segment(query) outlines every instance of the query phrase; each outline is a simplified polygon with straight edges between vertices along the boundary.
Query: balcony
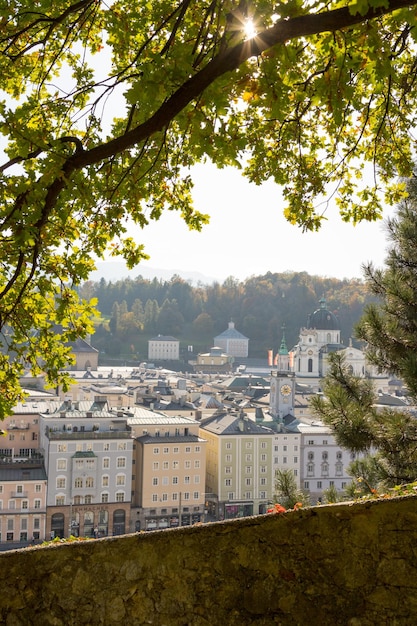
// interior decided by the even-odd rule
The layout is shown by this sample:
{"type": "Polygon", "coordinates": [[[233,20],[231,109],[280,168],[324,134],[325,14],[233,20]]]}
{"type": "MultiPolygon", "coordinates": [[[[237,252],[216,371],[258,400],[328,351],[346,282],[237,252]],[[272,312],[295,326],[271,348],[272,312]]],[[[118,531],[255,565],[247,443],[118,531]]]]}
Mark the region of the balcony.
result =
{"type": "Polygon", "coordinates": [[[53,431],[47,428],[46,435],[50,440],[84,440],[117,439],[125,439],[133,437],[131,431],[121,431],[117,430],[107,431],[99,431],[95,430],[70,432],[66,431],[53,431]]]}

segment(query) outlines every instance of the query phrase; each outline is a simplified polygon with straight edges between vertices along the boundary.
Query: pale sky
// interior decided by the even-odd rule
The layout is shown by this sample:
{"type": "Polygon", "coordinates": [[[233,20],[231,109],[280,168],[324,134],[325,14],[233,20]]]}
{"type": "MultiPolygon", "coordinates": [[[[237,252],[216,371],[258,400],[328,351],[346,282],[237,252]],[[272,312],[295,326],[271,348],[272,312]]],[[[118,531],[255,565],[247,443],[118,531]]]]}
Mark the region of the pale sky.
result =
{"type": "Polygon", "coordinates": [[[334,206],[326,212],[327,220],[319,233],[303,233],[299,227],[288,224],[283,215],[283,203],[279,188],[271,182],[258,187],[246,181],[237,169],[219,170],[211,165],[201,165],[196,169],[194,194],[195,206],[198,210],[211,216],[210,224],[204,227],[202,232],[189,231],[177,212],[166,212],[159,221],[151,224],[142,231],[138,228],[134,235],[145,245],[151,259],[137,268],[149,266],[153,268],[200,272],[219,281],[231,276],[241,280],[253,275],[261,275],[268,272],[305,271],[312,275],[340,278],[362,278],[361,264],[371,261],[378,267],[383,266],[386,255],[387,242],[382,221],[362,224],[355,226],[342,222],[334,206]]]}

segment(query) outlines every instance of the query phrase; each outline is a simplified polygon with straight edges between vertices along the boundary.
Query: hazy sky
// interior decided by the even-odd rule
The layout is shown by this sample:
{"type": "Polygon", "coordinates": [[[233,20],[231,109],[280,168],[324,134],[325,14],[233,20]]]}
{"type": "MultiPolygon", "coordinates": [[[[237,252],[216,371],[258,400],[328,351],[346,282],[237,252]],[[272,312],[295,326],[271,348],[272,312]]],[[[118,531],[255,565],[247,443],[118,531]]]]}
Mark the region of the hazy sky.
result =
{"type": "Polygon", "coordinates": [[[151,224],[142,231],[136,230],[136,236],[146,247],[146,251],[152,258],[141,267],[201,272],[220,281],[230,276],[242,280],[252,275],[259,275],[267,272],[306,271],[310,274],[340,278],[362,278],[361,265],[371,260],[378,266],[382,266],[386,255],[387,242],[382,221],[353,226],[342,222],[335,206],[326,213],[328,219],[319,233],[303,233],[299,227],[290,225],[283,216],[283,204],[279,188],[271,182],[260,186],[250,184],[235,169],[219,170],[210,164],[196,168],[194,195],[196,209],[211,216],[210,223],[200,232],[189,231],[177,212],[166,212],[159,221],[151,224]]]}

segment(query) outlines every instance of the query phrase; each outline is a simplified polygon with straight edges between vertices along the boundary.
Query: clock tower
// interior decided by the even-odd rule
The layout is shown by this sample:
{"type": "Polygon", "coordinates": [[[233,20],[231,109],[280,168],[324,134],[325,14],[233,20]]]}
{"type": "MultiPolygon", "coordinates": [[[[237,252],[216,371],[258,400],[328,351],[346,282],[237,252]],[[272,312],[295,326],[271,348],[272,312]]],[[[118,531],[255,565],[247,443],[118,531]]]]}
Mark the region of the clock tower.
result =
{"type": "Polygon", "coordinates": [[[287,373],[276,371],[271,371],[270,396],[270,414],[279,421],[282,421],[285,416],[289,414],[293,415],[294,407],[295,378],[293,373],[287,373]]]}

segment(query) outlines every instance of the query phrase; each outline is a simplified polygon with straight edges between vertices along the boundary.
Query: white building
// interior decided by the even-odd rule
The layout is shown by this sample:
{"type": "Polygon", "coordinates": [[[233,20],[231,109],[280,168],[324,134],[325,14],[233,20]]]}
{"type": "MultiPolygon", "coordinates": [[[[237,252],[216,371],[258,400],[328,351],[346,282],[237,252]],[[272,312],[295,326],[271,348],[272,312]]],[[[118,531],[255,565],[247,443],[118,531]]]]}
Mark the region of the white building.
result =
{"type": "Polygon", "coordinates": [[[310,494],[312,504],[322,501],[324,490],[334,486],[340,494],[352,479],[347,473],[347,468],[354,459],[355,455],[340,447],[337,443],[331,430],[318,420],[301,421],[297,419],[286,427],[288,434],[299,435],[299,476],[301,488],[310,494]]]}
{"type": "Polygon", "coordinates": [[[223,332],[214,338],[214,345],[222,349],[228,356],[246,358],[248,355],[248,349],[249,339],[237,330],[236,329],[233,321],[230,321],[228,325],[228,329],[223,332]]]}
{"type": "Polygon", "coordinates": [[[65,401],[57,412],[40,414],[40,448],[45,458],[45,467],[48,477],[47,512],[47,531],[51,537],[72,535],[89,536],[101,536],[126,533],[129,528],[132,479],[132,462],[133,440],[125,418],[116,412],[109,410],[105,402],[77,402],[65,401]]]}
{"type": "Polygon", "coordinates": [[[179,360],[179,340],[171,336],[164,336],[159,334],[157,337],[151,338],[148,342],[148,358],[150,361],[167,360],[179,360]]]}

